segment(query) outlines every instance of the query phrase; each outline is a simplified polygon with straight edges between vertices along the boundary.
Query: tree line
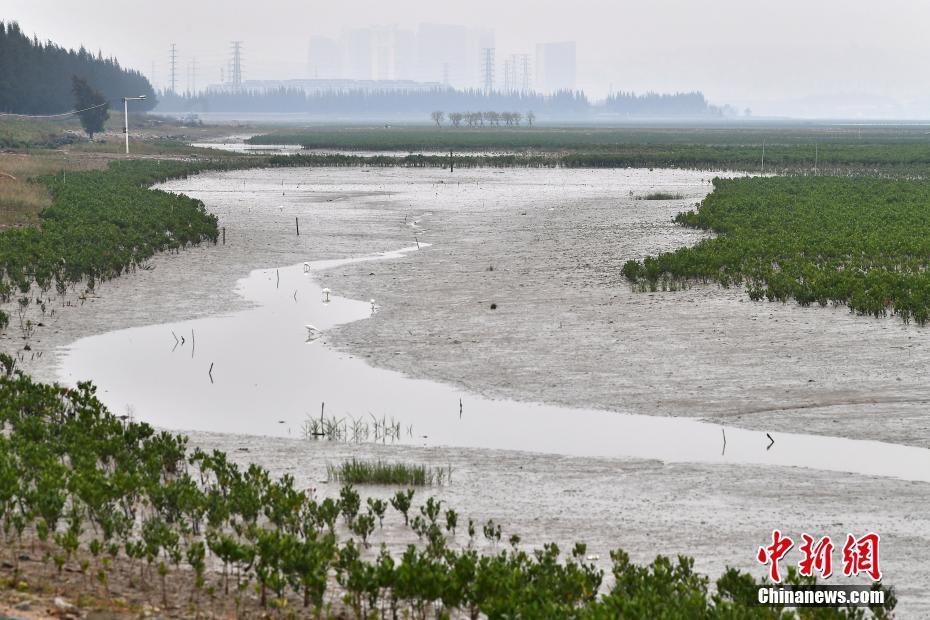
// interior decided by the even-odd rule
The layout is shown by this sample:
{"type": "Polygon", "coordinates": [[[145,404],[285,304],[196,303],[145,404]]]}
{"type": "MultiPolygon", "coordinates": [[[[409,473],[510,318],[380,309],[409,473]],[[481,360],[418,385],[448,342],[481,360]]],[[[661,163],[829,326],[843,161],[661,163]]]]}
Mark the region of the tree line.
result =
{"type": "Polygon", "coordinates": [[[609,95],[603,105],[605,111],[626,116],[651,116],[670,117],[719,116],[735,114],[737,112],[728,106],[716,106],[709,103],[700,91],[682,93],[666,94],[651,92],[639,95],[632,92],[619,92],[609,95]]]}
{"type": "Polygon", "coordinates": [[[489,126],[519,126],[524,119],[531,128],[537,118],[533,111],[528,111],[525,115],[519,112],[498,112],[494,111],[480,112],[451,112],[447,115],[442,111],[436,110],[429,115],[431,119],[439,128],[447,118],[452,127],[459,127],[463,125],[468,127],[489,126]]]}
{"type": "Polygon", "coordinates": [[[82,47],[77,51],[61,47],[50,41],[42,42],[35,36],[28,37],[16,22],[0,23],[0,112],[35,115],[64,113],[74,109],[73,79],[77,76],[112,102],[124,96],[146,95],[147,100],[139,102],[138,110],[151,110],[156,104],[154,91],[147,78],[137,71],[123,68],[115,58],[105,58],[99,51],[96,56],[82,47]]]}
{"type": "MultiPolygon", "coordinates": [[[[307,92],[301,88],[282,88],[264,90],[238,89],[209,90],[201,93],[160,92],[157,112],[174,113],[288,113],[347,118],[391,115],[409,118],[423,118],[438,110],[532,110],[548,118],[582,118],[604,112],[619,113],[632,116],[721,116],[725,110],[709,104],[701,93],[681,93],[662,95],[650,93],[644,95],[626,94],[613,95],[604,102],[595,103],[582,91],[562,91],[548,95],[532,92],[524,93],[437,88],[424,90],[385,90],[341,89],[307,92]]],[[[468,121],[464,115],[459,123],[468,121]]]]}

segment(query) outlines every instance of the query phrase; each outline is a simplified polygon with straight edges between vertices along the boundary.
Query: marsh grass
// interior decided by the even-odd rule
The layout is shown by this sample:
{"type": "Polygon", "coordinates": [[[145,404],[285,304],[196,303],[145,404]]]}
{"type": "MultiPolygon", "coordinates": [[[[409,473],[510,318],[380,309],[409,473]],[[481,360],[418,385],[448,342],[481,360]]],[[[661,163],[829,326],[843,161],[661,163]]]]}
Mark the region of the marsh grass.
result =
{"type": "Polygon", "coordinates": [[[646,194],[641,197],[641,200],[652,200],[656,201],[663,200],[676,200],[681,199],[685,196],[679,193],[674,193],[662,191],[658,191],[652,192],[646,194]]]}
{"type": "Polygon", "coordinates": [[[385,462],[380,460],[376,461],[366,461],[353,459],[337,465],[327,464],[327,481],[348,484],[373,484],[419,486],[439,485],[446,484],[451,481],[451,466],[447,469],[441,468],[435,469],[425,465],[385,462]]]}
{"type": "Polygon", "coordinates": [[[301,431],[304,438],[310,440],[323,440],[350,443],[373,442],[392,443],[401,439],[403,435],[412,436],[412,426],[408,426],[405,431],[401,426],[400,422],[392,418],[383,417],[379,419],[369,413],[368,417],[355,418],[351,416],[342,417],[330,416],[315,417],[308,415],[303,423],[301,431]]]}
{"type": "Polygon", "coordinates": [[[92,169],[103,169],[107,162],[94,159],[71,157],[61,153],[39,151],[35,153],[0,153],[0,229],[13,227],[39,225],[38,213],[51,205],[51,196],[47,188],[30,180],[44,175],[74,172],[92,169]]]}
{"type": "Polygon", "coordinates": [[[17,179],[13,179],[0,175],[0,229],[19,226],[36,225],[38,221],[38,214],[45,208],[51,205],[51,198],[48,192],[44,187],[17,179]]]}
{"type": "Polygon", "coordinates": [[[80,138],[80,124],[75,118],[57,119],[34,119],[7,117],[0,120],[0,148],[53,147],[72,142],[80,138]]]}

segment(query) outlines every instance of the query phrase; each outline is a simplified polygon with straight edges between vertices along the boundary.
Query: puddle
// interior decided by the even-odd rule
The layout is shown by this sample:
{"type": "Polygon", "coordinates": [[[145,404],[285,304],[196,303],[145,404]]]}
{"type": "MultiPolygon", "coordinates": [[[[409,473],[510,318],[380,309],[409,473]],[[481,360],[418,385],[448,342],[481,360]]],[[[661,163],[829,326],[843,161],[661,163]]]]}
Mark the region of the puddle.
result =
{"type": "MultiPolygon", "coordinates": [[[[190,143],[192,147],[213,149],[246,154],[294,154],[317,155],[342,155],[364,157],[384,156],[389,157],[405,157],[411,155],[438,156],[449,156],[449,150],[424,149],[416,150],[338,149],[317,148],[305,149],[301,145],[289,144],[265,145],[261,144],[255,145],[242,141],[229,141],[225,142],[200,142],[190,143]]],[[[504,150],[496,151],[466,150],[453,151],[455,156],[465,157],[486,156],[521,155],[523,151],[504,150]]]]}
{"type": "Polygon", "coordinates": [[[243,142],[196,142],[189,145],[192,147],[225,151],[243,154],[293,154],[301,152],[302,148],[300,145],[288,145],[284,144],[276,145],[254,145],[243,142]]]}
{"type": "Polygon", "coordinates": [[[92,377],[103,400],[113,409],[160,427],[186,431],[203,431],[278,436],[299,436],[308,418],[319,418],[323,402],[327,419],[336,416],[351,426],[353,417],[374,426],[373,419],[397,422],[401,430],[398,442],[414,445],[473,447],[527,451],[578,456],[647,458],[661,461],[792,466],[930,482],[930,450],[885,443],[810,435],[751,431],[688,419],[617,413],[484,398],[441,383],[407,378],[399,373],[369,366],[365,361],[325,346],[325,332],[334,326],[372,316],[372,301],[350,300],[331,293],[328,300],[312,273],[355,262],[402,259],[417,247],[358,258],[320,261],[277,269],[256,270],[238,283],[237,292],[255,305],[250,309],[224,316],[116,331],[79,340],[64,352],[59,378],[68,385],[92,377]],[[308,325],[324,335],[308,341],[308,325]]]}

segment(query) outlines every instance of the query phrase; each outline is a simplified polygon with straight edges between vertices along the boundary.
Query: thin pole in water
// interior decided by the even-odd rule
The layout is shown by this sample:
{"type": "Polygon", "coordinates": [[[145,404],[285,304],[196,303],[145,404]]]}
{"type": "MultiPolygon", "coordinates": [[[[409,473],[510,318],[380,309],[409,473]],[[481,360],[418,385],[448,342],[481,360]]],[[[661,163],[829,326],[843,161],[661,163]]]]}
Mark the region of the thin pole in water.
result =
{"type": "Polygon", "coordinates": [[[226,242],[226,230],[224,226],[222,229],[222,242],[224,246],[226,242]]]}
{"type": "Polygon", "coordinates": [[[299,218],[295,216],[295,221],[297,236],[300,236],[299,227],[299,218]]]}

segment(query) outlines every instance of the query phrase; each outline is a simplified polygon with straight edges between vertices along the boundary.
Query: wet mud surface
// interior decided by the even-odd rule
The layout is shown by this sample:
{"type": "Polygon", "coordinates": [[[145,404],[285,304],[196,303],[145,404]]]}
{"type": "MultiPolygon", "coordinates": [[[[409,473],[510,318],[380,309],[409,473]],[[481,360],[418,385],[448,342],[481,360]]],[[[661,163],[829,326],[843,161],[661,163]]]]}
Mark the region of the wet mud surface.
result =
{"type": "MultiPolygon", "coordinates": [[[[345,298],[377,299],[381,309],[374,317],[335,328],[324,335],[327,345],[412,376],[451,383],[483,395],[657,415],[696,417],[759,430],[817,433],[930,447],[927,331],[898,322],[854,317],[847,310],[749,302],[741,290],[699,285],[680,292],[633,293],[619,274],[623,261],[698,241],[702,234],[673,226],[670,218],[709,192],[709,173],[666,171],[446,171],[298,169],[203,175],[164,186],[203,199],[227,230],[227,243],[154,258],[154,267],[103,285],[83,307],[66,308],[33,338],[32,348],[45,354],[23,364],[40,379],[55,380],[58,364],[55,351],[79,338],[122,328],[198,318],[241,309],[248,304],[233,289],[250,270],[392,250],[423,240],[433,245],[403,260],[345,266],[321,273],[321,283],[345,298]],[[668,190],[684,194],[676,202],[636,200],[651,190],[668,190]],[[300,217],[301,236],[295,235],[294,218],[300,217]]],[[[930,614],[930,591],[923,552],[930,542],[927,484],[808,470],[754,466],[667,464],[648,460],[575,458],[497,450],[318,444],[301,441],[196,433],[192,442],[234,451],[237,457],[289,472],[326,493],[325,464],[353,456],[427,462],[453,466],[453,483],[438,492],[463,514],[479,520],[493,518],[531,544],[583,540],[606,561],[608,549],[621,546],[642,562],[658,553],[695,555],[698,568],[715,576],[728,564],[762,573],[752,557],[774,528],[842,537],[847,532],[879,531],[887,583],[898,586],[904,618],[930,614]]],[[[9,331],[0,348],[22,346],[9,331]]]]}

